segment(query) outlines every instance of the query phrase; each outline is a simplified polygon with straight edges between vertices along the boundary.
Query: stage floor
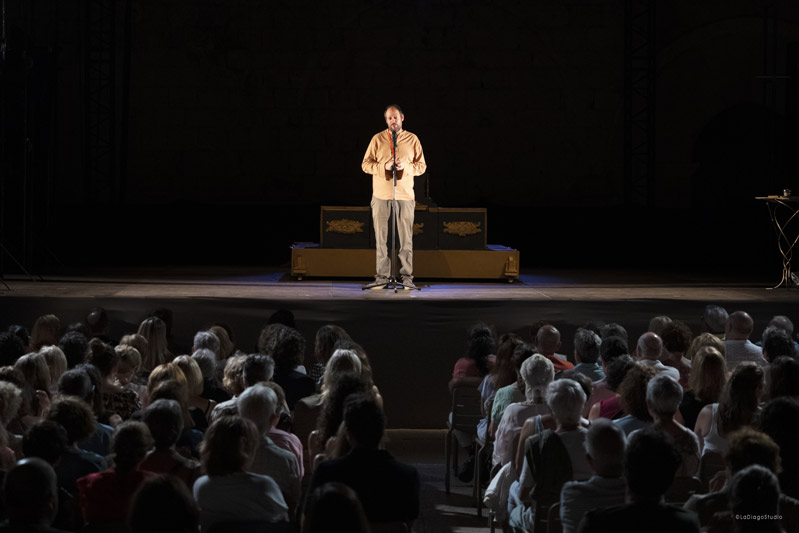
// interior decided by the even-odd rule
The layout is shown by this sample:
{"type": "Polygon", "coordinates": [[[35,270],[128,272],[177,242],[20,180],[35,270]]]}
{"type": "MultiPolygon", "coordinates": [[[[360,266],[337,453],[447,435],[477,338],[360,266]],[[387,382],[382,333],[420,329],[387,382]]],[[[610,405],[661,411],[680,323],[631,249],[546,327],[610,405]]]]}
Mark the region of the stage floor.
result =
{"type": "Polygon", "coordinates": [[[758,339],[772,316],[780,313],[799,321],[799,289],[766,290],[772,280],[704,276],[690,273],[642,271],[524,270],[518,282],[464,282],[416,280],[422,291],[360,290],[369,280],[291,280],[286,269],[181,267],[47,274],[38,282],[17,276],[4,278],[12,290],[0,286],[0,329],[18,323],[30,328],[38,316],[53,312],[66,324],[82,321],[89,309],[100,305],[110,311],[112,339],[136,331],[138,324],[156,308],[169,307],[174,317],[172,350],[176,355],[189,352],[194,333],[218,321],[231,325],[237,346],[245,352],[253,352],[261,328],[276,309],[289,309],[295,314],[298,329],[308,341],[306,360],[312,360],[314,334],[319,327],[332,322],[341,325],[366,349],[372,363],[376,382],[383,394],[390,428],[438,429],[444,427],[450,401],[446,386],[456,360],[466,351],[466,330],[478,320],[494,325],[498,333],[513,332],[528,340],[530,324],[545,319],[553,322],[563,334],[562,353],[573,356],[572,337],[579,326],[589,322],[618,322],[627,328],[632,347],[653,316],[664,315],[684,321],[697,334],[700,330],[699,317],[707,303],[718,303],[731,311],[743,309],[755,318],[754,340],[758,339]]]}

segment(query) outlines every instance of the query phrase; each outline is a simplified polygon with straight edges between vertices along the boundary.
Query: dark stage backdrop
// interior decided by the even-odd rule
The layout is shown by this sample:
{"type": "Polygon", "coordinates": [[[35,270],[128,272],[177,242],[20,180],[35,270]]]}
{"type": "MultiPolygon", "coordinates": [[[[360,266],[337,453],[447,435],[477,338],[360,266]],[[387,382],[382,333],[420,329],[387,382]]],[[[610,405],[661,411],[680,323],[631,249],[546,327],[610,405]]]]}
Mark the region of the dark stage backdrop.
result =
{"type": "MultiPolygon", "coordinates": [[[[11,1],[11,57],[27,44],[35,60],[28,80],[37,108],[29,125],[40,139],[29,163],[30,181],[22,183],[16,132],[22,118],[8,112],[8,198],[49,196],[50,203],[35,206],[39,218],[10,201],[4,216],[7,240],[28,219],[37,244],[44,243],[67,264],[284,262],[292,241],[317,241],[319,205],[367,205],[371,183],[359,167],[370,136],[385,127],[381,114],[386,103],[399,103],[405,109],[405,127],[420,136],[428,162],[432,196],[443,207],[489,207],[489,241],[521,248],[523,265],[709,265],[773,271],[777,259],[765,209],[751,199],[793,186],[797,191],[797,80],[778,79],[773,94],[764,80],[764,6],[759,0],[697,2],[684,0],[657,3],[655,152],[650,201],[637,207],[625,203],[624,158],[624,3],[620,0],[393,1],[131,0],[129,41],[124,41],[124,0],[116,0],[117,43],[115,168],[105,177],[88,177],[92,158],[87,154],[86,41],[88,0],[11,1]],[[82,239],[88,234],[97,251],[89,259],[67,236],[82,239]],[[734,258],[717,253],[707,258],[707,238],[722,249],[747,250],[734,258]],[[139,242],[138,251],[121,255],[122,243],[139,242]],[[129,76],[124,73],[126,45],[130,50],[129,76]]],[[[798,72],[799,8],[794,1],[775,3],[773,74],[798,72]]],[[[4,78],[7,110],[20,101],[20,66],[4,78]]]]}

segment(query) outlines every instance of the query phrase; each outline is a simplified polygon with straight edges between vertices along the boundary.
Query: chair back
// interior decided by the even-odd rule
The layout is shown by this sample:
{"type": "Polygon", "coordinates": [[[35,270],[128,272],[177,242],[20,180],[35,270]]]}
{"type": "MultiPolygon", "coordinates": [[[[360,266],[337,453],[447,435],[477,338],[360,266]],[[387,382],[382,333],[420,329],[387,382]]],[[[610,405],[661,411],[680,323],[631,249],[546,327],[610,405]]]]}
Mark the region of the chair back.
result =
{"type": "Polygon", "coordinates": [[[547,533],[562,533],[563,529],[561,520],[560,515],[560,502],[556,502],[548,509],[547,528],[547,533]]]}
{"type": "Polygon", "coordinates": [[[456,387],[452,393],[452,405],[451,411],[452,415],[451,428],[457,430],[470,434],[476,434],[479,421],[482,417],[481,410],[481,405],[482,401],[480,391],[473,387],[456,387]]]}

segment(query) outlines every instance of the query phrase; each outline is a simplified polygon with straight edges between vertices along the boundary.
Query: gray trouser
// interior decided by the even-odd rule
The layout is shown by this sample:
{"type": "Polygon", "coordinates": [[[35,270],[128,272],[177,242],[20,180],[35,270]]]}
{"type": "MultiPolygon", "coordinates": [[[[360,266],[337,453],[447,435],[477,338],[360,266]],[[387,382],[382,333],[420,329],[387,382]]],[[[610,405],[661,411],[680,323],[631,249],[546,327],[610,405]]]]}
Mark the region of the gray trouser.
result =
{"type": "MultiPolygon", "coordinates": [[[[390,228],[389,226],[392,200],[381,200],[373,196],[371,202],[372,214],[376,240],[376,277],[389,277],[391,273],[391,262],[387,248],[390,228]]],[[[413,267],[413,248],[412,243],[415,201],[396,200],[398,213],[397,222],[397,235],[399,247],[398,254],[400,262],[400,277],[412,279],[413,267]]]]}

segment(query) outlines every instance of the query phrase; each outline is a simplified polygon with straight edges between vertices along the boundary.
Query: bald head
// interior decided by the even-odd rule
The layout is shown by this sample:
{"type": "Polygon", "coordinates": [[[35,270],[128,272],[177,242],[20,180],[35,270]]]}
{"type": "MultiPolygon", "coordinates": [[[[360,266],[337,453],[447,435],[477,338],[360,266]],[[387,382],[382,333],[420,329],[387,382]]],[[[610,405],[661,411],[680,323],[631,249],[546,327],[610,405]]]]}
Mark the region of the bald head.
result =
{"type": "Polygon", "coordinates": [[[637,346],[637,354],[639,358],[651,360],[658,360],[663,348],[663,344],[661,338],[656,334],[652,332],[645,333],[639,338],[637,346]]]}
{"type": "Polygon", "coordinates": [[[747,340],[750,336],[753,330],[753,320],[748,313],[741,311],[737,311],[729,315],[729,319],[727,323],[726,334],[726,338],[730,340],[747,340]]]}
{"type": "Polygon", "coordinates": [[[10,523],[14,525],[49,525],[55,517],[57,509],[57,477],[52,467],[46,462],[39,458],[25,458],[15,464],[7,474],[4,486],[5,499],[10,523]]]}
{"type": "Polygon", "coordinates": [[[539,352],[544,355],[551,355],[557,352],[561,345],[561,338],[559,330],[551,325],[543,325],[538,331],[536,337],[536,345],[539,352]]]}
{"type": "Polygon", "coordinates": [[[626,443],[625,435],[619,427],[607,419],[600,418],[592,422],[586,435],[584,444],[588,455],[590,464],[595,473],[603,477],[620,477],[623,472],[623,460],[626,443]]]}

